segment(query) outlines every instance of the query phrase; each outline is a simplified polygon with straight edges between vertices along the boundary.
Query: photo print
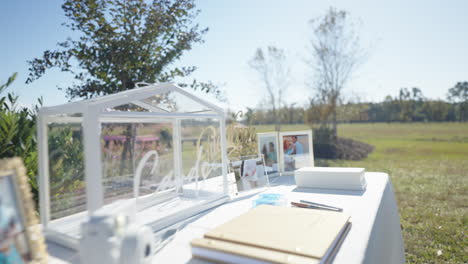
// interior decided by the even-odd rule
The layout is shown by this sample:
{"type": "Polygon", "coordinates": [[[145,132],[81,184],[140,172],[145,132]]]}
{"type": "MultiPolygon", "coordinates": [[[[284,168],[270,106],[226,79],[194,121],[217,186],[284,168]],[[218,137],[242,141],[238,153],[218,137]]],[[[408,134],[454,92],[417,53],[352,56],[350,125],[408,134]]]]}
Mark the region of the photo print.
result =
{"type": "Polygon", "coordinates": [[[262,187],[268,186],[269,182],[267,174],[265,170],[265,164],[262,155],[253,155],[249,156],[243,156],[233,160],[232,159],[229,165],[229,169],[230,173],[234,173],[235,183],[235,187],[237,188],[237,192],[241,192],[262,187]]]}
{"type": "Polygon", "coordinates": [[[280,171],[279,160],[278,134],[279,133],[274,132],[274,133],[257,133],[258,141],[258,153],[263,155],[265,163],[265,170],[269,177],[274,176],[278,176],[280,171]]]}
{"type": "Polygon", "coordinates": [[[300,168],[313,166],[312,131],[299,131],[297,132],[288,132],[280,133],[280,141],[282,145],[281,149],[282,155],[281,154],[282,159],[281,161],[283,173],[291,173],[300,168]]]}

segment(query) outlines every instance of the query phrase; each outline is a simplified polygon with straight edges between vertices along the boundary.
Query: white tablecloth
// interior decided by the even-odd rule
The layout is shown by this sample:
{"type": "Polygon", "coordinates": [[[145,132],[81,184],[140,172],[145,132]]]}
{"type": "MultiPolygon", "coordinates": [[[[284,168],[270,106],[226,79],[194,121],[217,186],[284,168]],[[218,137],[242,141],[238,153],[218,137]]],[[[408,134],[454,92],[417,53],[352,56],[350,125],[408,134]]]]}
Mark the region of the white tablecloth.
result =
{"type": "MultiPolygon", "coordinates": [[[[281,176],[274,182],[274,186],[269,188],[263,192],[286,194],[289,201],[308,200],[344,208],[344,212],[350,214],[352,219],[352,226],[338,253],[332,263],[405,263],[404,250],[397,205],[388,175],[383,173],[366,173],[367,189],[363,191],[330,190],[320,189],[298,188],[294,183],[294,176],[281,176]]],[[[192,258],[189,242],[196,237],[202,237],[205,232],[249,210],[252,205],[252,200],[256,199],[258,192],[254,192],[242,196],[207,212],[194,219],[178,232],[168,244],[155,255],[153,263],[190,263],[195,264],[207,262],[192,258]]],[[[50,243],[48,244],[52,263],[64,263],[68,262],[79,263],[79,259],[76,253],[50,243]]]]}

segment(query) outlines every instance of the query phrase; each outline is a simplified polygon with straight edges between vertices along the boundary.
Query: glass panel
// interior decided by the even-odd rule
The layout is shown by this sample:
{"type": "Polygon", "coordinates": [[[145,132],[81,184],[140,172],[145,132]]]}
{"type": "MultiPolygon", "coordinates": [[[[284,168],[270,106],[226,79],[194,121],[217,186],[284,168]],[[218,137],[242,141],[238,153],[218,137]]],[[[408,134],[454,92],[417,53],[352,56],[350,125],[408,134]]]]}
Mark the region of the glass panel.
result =
{"type": "Polygon", "coordinates": [[[142,100],[141,101],[145,103],[156,107],[164,112],[181,112],[179,113],[203,112],[212,111],[209,108],[180,93],[173,91],[174,92],[169,92],[161,94],[156,95],[142,100]]]}
{"type": "Polygon", "coordinates": [[[184,179],[184,195],[187,190],[195,191],[197,195],[210,195],[214,194],[218,195],[223,192],[222,183],[222,166],[221,149],[219,121],[214,119],[192,119],[181,121],[182,151],[182,159],[184,179]],[[205,192],[200,192],[202,190],[205,192]]]}
{"type": "Polygon", "coordinates": [[[106,112],[120,111],[127,112],[146,112],[151,111],[143,106],[145,105],[137,105],[132,103],[128,103],[122,105],[116,106],[112,108],[105,109],[106,112]]]}
{"type": "Polygon", "coordinates": [[[83,152],[82,131],[81,124],[50,124],[48,132],[49,168],[50,192],[50,206],[51,220],[74,214],[86,210],[86,188],[84,176],[84,159],[83,152]]]}
{"type": "Polygon", "coordinates": [[[173,174],[174,160],[172,136],[173,132],[172,123],[143,124],[139,123],[134,123],[130,124],[126,123],[102,123],[103,169],[103,180],[105,205],[114,201],[133,197],[133,186],[136,172],[141,162],[141,174],[139,192],[139,196],[144,196],[156,192],[160,192],[168,188],[161,183],[165,176],[173,174]]]}

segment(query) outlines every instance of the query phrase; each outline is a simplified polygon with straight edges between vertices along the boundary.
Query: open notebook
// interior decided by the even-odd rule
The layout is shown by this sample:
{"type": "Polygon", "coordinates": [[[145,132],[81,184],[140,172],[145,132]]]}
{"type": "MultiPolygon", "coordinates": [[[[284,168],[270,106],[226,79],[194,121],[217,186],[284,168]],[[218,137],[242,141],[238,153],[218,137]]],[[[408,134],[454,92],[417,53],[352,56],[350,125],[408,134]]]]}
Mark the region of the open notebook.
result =
{"type": "Polygon", "coordinates": [[[350,228],[349,216],[339,212],[309,209],[261,205],[238,217],[206,233],[203,238],[194,239],[191,243],[193,256],[221,263],[330,263],[350,228]]]}

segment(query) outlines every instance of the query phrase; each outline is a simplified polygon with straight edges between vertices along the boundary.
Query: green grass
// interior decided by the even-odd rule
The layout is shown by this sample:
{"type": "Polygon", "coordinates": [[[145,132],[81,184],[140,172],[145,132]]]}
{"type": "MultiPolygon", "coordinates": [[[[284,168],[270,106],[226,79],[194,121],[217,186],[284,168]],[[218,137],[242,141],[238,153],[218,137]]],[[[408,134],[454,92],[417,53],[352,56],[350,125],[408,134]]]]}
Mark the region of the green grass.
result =
{"type": "Polygon", "coordinates": [[[416,124],[356,124],[339,126],[339,135],[363,141],[375,146],[375,150],[367,159],[360,161],[340,161],[332,162],[332,166],[354,166],[365,167],[367,171],[380,171],[389,173],[394,187],[400,214],[406,253],[407,263],[468,263],[468,257],[468,124],[448,123],[416,124]]]}
{"type": "MultiPolygon", "coordinates": [[[[339,136],[346,137],[366,142],[375,146],[375,150],[366,159],[359,161],[336,161],[328,162],[330,166],[365,167],[367,171],[376,171],[385,172],[390,175],[398,203],[406,254],[407,263],[468,263],[468,124],[449,123],[387,124],[348,124],[340,125],[338,129],[339,136]]],[[[292,126],[283,126],[282,130],[287,131],[309,129],[302,124],[292,126]]],[[[256,129],[260,132],[272,131],[273,126],[260,126],[256,129]]]]}

